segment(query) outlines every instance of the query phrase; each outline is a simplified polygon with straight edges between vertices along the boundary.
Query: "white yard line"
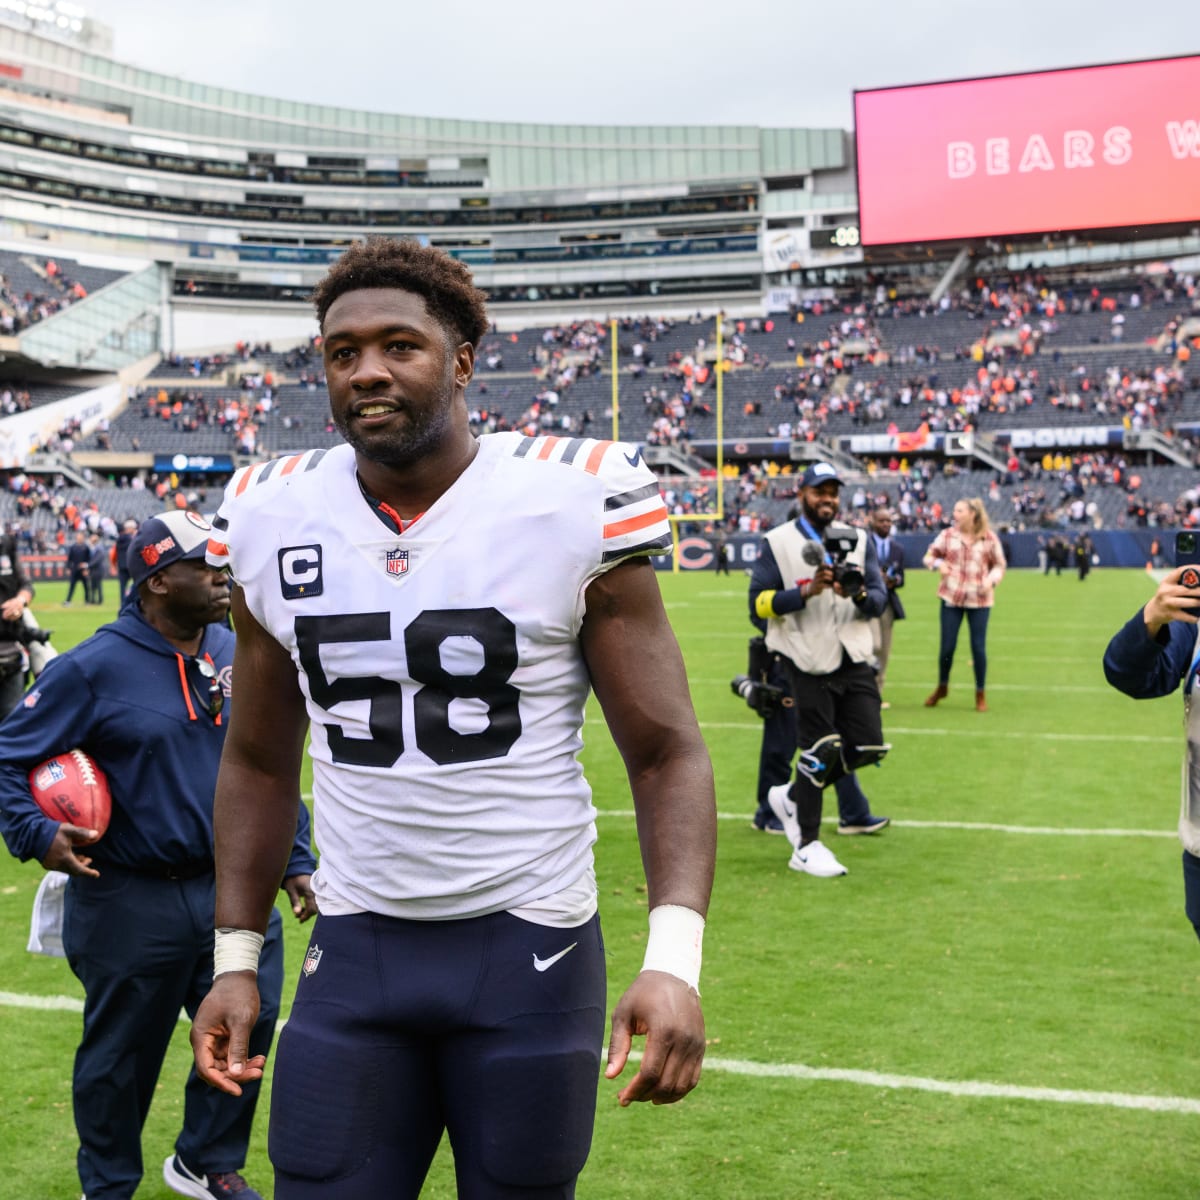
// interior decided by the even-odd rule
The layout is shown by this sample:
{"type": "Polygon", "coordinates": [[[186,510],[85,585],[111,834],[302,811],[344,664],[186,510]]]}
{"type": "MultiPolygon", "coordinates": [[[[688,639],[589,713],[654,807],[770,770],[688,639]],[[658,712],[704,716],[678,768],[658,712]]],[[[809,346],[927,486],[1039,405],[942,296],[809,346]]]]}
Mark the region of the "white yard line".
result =
{"type": "MultiPolygon", "coordinates": [[[[902,819],[893,819],[889,825],[898,828],[956,830],[970,832],[992,832],[1017,835],[1059,837],[1094,837],[1174,839],[1178,836],[1174,829],[1137,829],[1027,826],[980,822],[902,819]]],[[[616,818],[633,819],[633,809],[623,810],[598,810],[597,815],[602,818],[616,818]]],[[[741,821],[750,826],[750,813],[718,812],[718,819],[722,821],[741,821]]],[[[837,816],[824,817],[825,824],[837,824],[837,816]]]]}
{"type": "MultiPolygon", "coordinates": [[[[1162,744],[1182,746],[1181,735],[1141,735],[1118,732],[1072,733],[1037,730],[1032,731],[1008,730],[986,727],[984,721],[972,728],[903,727],[889,724],[885,716],[884,729],[886,735],[945,737],[998,738],[1024,741],[1039,740],[1051,741],[1162,744]]],[[[761,730],[761,720],[705,721],[700,723],[702,730],[761,730]]],[[[587,725],[604,726],[603,719],[587,720],[587,725]]]]}
{"type": "MultiPolygon", "coordinates": [[[[799,1064],[764,1063],[707,1056],[704,1069],[743,1076],[846,1083],[879,1089],[924,1091],[965,1098],[1020,1100],[1200,1115],[1200,1100],[1182,1097],[1032,1087],[975,1081],[953,1081],[839,1068],[817,1068],[799,1064]]],[[[0,1006],[46,1011],[83,1012],[83,1000],[65,996],[40,996],[0,991],[0,1006]]],[[[630,1055],[636,1060],[640,1054],[630,1055]]]]}
{"type": "Polygon", "coordinates": [[[1184,1097],[1163,1096],[1031,1087],[975,1081],[952,1081],[838,1068],[816,1068],[798,1064],[773,1064],[709,1057],[705,1058],[705,1069],[749,1076],[849,1083],[874,1088],[926,1091],[967,1098],[1022,1100],[1192,1114],[1200,1114],[1200,1100],[1184,1097]]]}

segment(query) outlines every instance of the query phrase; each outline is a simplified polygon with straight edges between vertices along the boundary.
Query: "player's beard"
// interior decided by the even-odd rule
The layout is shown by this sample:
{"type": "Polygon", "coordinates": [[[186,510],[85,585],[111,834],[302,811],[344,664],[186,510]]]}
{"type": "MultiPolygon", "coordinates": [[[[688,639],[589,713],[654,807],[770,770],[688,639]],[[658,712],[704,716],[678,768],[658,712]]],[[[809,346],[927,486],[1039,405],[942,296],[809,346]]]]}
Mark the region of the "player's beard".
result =
{"type": "Polygon", "coordinates": [[[392,428],[364,433],[357,431],[352,417],[333,411],[332,416],[335,426],[357,454],[371,462],[391,468],[410,468],[448,444],[452,436],[454,409],[459,400],[454,390],[453,360],[449,360],[439,395],[451,398],[429,405],[408,406],[400,415],[403,419],[395,421],[392,428]]]}

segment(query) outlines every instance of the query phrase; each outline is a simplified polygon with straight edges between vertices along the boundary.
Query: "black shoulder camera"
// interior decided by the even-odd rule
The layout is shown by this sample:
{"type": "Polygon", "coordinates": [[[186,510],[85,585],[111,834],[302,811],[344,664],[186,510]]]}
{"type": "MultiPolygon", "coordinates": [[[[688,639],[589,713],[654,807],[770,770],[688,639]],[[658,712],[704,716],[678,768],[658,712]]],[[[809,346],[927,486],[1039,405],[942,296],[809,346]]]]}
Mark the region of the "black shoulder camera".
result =
{"type": "Polygon", "coordinates": [[[865,577],[862,570],[854,563],[847,561],[850,554],[854,552],[858,545],[858,532],[848,526],[829,526],[824,532],[823,545],[832,563],[834,582],[841,585],[842,594],[853,597],[865,587],[865,577]]]}
{"type": "Polygon", "coordinates": [[[785,699],[785,690],[767,682],[769,655],[763,636],[750,638],[748,660],[748,674],[735,676],[731,683],[731,690],[743,699],[756,714],[763,718],[769,717],[785,699]]]}

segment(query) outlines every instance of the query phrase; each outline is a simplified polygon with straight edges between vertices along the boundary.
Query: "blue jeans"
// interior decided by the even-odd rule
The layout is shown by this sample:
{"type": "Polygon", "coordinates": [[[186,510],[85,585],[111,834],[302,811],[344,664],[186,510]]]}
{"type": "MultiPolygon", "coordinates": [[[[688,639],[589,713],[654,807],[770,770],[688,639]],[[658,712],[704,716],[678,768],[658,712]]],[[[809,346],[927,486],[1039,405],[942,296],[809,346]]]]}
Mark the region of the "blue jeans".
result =
{"type": "Polygon", "coordinates": [[[962,620],[965,614],[968,623],[976,689],[983,690],[985,686],[987,662],[986,649],[986,633],[991,607],[967,608],[950,606],[943,599],[941,603],[940,620],[941,638],[938,668],[938,685],[948,684],[957,641],[962,620]]]}

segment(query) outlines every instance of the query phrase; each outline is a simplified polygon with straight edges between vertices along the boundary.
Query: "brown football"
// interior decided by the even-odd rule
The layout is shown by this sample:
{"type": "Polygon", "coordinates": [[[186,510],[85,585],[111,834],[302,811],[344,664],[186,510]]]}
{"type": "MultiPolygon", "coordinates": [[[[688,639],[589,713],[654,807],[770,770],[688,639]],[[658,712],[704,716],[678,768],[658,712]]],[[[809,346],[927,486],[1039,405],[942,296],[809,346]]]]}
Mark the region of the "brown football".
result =
{"type": "Polygon", "coordinates": [[[42,812],[52,819],[95,831],[102,836],[108,826],[111,815],[111,795],[107,778],[91,757],[79,748],[45,760],[29,772],[29,781],[32,795],[42,812]]]}

